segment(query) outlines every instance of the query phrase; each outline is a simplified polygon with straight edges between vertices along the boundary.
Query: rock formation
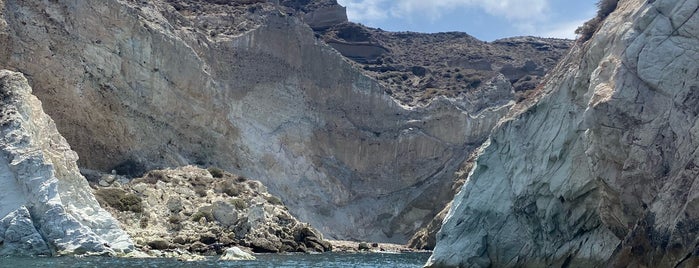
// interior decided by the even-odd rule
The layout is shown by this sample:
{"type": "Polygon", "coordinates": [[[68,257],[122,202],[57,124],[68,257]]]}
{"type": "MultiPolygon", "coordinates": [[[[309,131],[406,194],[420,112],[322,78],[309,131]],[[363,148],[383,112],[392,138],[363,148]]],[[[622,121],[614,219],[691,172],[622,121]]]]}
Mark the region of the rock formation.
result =
{"type": "MultiPolygon", "coordinates": [[[[398,96],[322,41],[305,22],[323,26],[343,21],[332,1],[241,1],[187,0],[148,1],[108,0],[94,2],[61,0],[57,1],[0,0],[0,66],[24,72],[47,111],[78,155],[80,167],[137,177],[149,169],[193,164],[216,167],[261,180],[273,194],[280,196],[295,216],[314,225],[330,238],[402,243],[434,217],[452,197],[454,175],[472,150],[484,141],[499,118],[506,114],[515,97],[511,83],[519,71],[504,74],[494,71],[478,79],[478,89],[451,94],[433,93],[418,104],[394,101],[398,96]]],[[[418,90],[442,86],[434,68],[412,63],[395,72],[405,73],[418,90]]],[[[489,62],[471,62],[466,53],[447,67],[485,70],[489,62]]],[[[528,49],[528,55],[553,53],[549,62],[564,48],[551,41],[551,49],[528,49]]],[[[532,66],[515,59],[491,64],[497,70],[509,63],[514,71],[532,66]]],[[[549,66],[534,60],[537,73],[549,66]]],[[[446,84],[463,83],[453,69],[454,80],[446,84]]],[[[510,40],[501,46],[518,46],[520,41],[510,40]]],[[[534,47],[526,41],[523,46],[534,47]]]]}
{"type": "Polygon", "coordinates": [[[191,166],[186,166],[176,169],[151,171],[143,177],[125,184],[115,183],[108,187],[96,186],[95,194],[98,200],[118,219],[135,242],[143,251],[158,256],[174,256],[183,250],[190,253],[208,255],[223,254],[227,247],[244,246],[261,253],[294,252],[322,252],[331,250],[331,246],[318,231],[294,218],[276,196],[270,195],[261,183],[215,169],[209,171],[191,166]]]}
{"type": "Polygon", "coordinates": [[[523,98],[524,92],[535,88],[547,72],[552,69],[570,47],[571,40],[525,37],[508,38],[490,42],[483,42],[465,33],[454,32],[430,34],[407,32],[389,32],[353,23],[341,23],[327,29],[316,31],[322,39],[344,56],[356,62],[363,73],[378,80],[391,96],[402,103],[413,106],[427,105],[437,96],[469,99],[484,95],[482,91],[485,83],[501,75],[514,87],[518,99],[523,98]]]}
{"type": "Polygon", "coordinates": [[[0,139],[0,187],[2,191],[0,198],[0,255],[48,255],[81,254],[112,254],[127,253],[133,250],[133,246],[128,236],[124,233],[111,215],[101,208],[95,199],[86,180],[80,174],[76,163],[78,156],[70,148],[65,139],[59,134],[53,121],[43,112],[40,101],[34,97],[26,79],[19,73],[0,70],[0,139]]]}
{"type": "Polygon", "coordinates": [[[233,247],[228,249],[227,249],[223,255],[221,256],[219,260],[224,261],[229,261],[248,260],[255,260],[256,258],[250,254],[246,252],[237,247],[233,247]]]}
{"type": "Polygon", "coordinates": [[[699,67],[699,2],[691,0],[620,0],[616,9],[603,23],[589,41],[577,45],[574,50],[551,74],[537,102],[501,124],[494,132],[462,189],[456,197],[439,234],[436,248],[428,263],[430,267],[454,266],[473,267],[696,267],[699,262],[697,251],[698,218],[697,197],[697,158],[699,67]]]}

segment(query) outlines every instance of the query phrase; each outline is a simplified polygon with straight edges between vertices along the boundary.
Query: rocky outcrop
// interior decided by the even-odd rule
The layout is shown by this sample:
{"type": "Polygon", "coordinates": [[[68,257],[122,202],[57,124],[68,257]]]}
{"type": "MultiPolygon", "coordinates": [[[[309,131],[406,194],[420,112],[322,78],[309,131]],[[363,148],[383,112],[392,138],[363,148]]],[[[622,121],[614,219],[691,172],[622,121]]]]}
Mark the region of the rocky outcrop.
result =
{"type": "Polygon", "coordinates": [[[364,26],[356,23],[340,23],[326,29],[316,31],[325,42],[329,44],[344,56],[355,62],[365,75],[375,78],[387,89],[387,93],[405,105],[423,106],[440,96],[459,98],[481,95],[486,82],[504,75],[515,90],[517,100],[524,98],[525,92],[535,89],[547,72],[551,70],[572,44],[571,40],[524,37],[507,38],[486,43],[464,33],[454,32],[429,34],[406,32],[389,32],[364,26]]]}
{"type": "Polygon", "coordinates": [[[427,266],[496,267],[546,266],[565,267],[693,267],[697,265],[697,192],[697,125],[699,121],[696,98],[699,87],[699,55],[696,50],[699,45],[699,1],[647,0],[621,0],[593,37],[577,47],[551,75],[538,102],[502,124],[489,139],[489,145],[479,158],[466,183],[455,199],[438,236],[437,246],[427,266]]]}
{"type": "Polygon", "coordinates": [[[224,254],[220,257],[219,261],[229,261],[248,260],[255,260],[256,258],[250,254],[244,251],[237,247],[234,247],[227,249],[224,254]]]}
{"type": "Polygon", "coordinates": [[[32,90],[22,74],[5,70],[0,70],[0,155],[0,188],[3,192],[0,196],[0,255],[54,255],[77,254],[123,254],[133,250],[133,246],[128,236],[124,233],[111,215],[101,208],[91,193],[87,182],[80,174],[76,165],[77,155],[58,132],[54,123],[43,111],[39,100],[31,94],[32,90]]]}
{"type": "Polygon", "coordinates": [[[151,171],[143,177],[125,184],[115,183],[107,187],[96,186],[95,194],[100,202],[117,218],[142,250],[156,256],[177,256],[181,252],[205,255],[224,254],[223,259],[245,258],[240,252],[225,250],[237,246],[249,247],[254,252],[268,253],[287,252],[323,252],[332,250],[330,243],[324,240],[321,234],[307,224],[300,222],[290,214],[278,197],[269,194],[264,186],[260,182],[233,175],[217,169],[206,170],[190,166],[175,169],[151,171]]]}
{"type": "Polygon", "coordinates": [[[501,76],[481,80],[482,93],[450,99],[437,97],[424,107],[411,107],[395,101],[381,84],[364,74],[333,49],[315,37],[315,33],[303,21],[270,2],[250,1],[137,1],[106,0],[98,2],[6,0],[2,8],[7,43],[0,45],[8,53],[0,53],[0,65],[20,70],[28,76],[47,112],[79,155],[80,167],[139,177],[148,169],[193,164],[219,166],[228,171],[259,179],[284,201],[294,215],[316,227],[328,237],[369,241],[404,243],[420,227],[427,224],[451,198],[450,191],[454,175],[471,150],[483,142],[500,117],[507,113],[513,95],[510,83],[501,76]]]}
{"type": "Polygon", "coordinates": [[[343,23],[348,22],[348,20],[345,7],[338,5],[330,5],[328,6],[320,7],[313,10],[309,12],[304,15],[304,20],[309,26],[315,30],[323,30],[331,27],[335,25],[343,23]]]}

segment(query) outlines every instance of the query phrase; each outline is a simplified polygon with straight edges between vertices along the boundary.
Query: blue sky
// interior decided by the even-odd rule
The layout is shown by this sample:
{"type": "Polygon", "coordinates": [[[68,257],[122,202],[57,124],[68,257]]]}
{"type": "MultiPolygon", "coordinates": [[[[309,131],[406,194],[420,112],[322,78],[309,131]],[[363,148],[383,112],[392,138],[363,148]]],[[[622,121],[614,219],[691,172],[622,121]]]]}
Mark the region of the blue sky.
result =
{"type": "Polygon", "coordinates": [[[574,30],[584,22],[593,17],[596,12],[595,0],[337,0],[340,4],[347,7],[348,15],[350,21],[361,23],[365,25],[390,31],[438,32],[455,31],[465,32],[485,41],[491,41],[499,38],[526,35],[545,37],[575,38],[574,30]]]}

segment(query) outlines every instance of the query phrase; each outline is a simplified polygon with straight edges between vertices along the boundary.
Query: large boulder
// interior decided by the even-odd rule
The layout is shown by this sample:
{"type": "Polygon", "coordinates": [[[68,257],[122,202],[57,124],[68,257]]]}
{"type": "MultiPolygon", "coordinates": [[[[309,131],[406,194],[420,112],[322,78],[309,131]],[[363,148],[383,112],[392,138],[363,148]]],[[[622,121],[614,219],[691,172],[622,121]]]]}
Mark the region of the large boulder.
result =
{"type": "Polygon", "coordinates": [[[221,261],[230,261],[249,260],[255,260],[256,258],[252,255],[244,251],[237,247],[233,247],[226,249],[225,253],[218,259],[221,261]]]}

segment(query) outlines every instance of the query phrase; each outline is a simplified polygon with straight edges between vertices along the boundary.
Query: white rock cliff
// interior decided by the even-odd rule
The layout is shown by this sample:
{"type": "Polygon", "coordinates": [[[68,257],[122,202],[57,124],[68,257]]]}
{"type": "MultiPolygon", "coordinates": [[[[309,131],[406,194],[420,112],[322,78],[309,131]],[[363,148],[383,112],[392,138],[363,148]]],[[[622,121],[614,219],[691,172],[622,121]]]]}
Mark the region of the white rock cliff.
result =
{"type": "Polygon", "coordinates": [[[93,253],[102,254],[129,253],[133,248],[130,238],[121,230],[117,221],[97,203],[86,180],[80,175],[76,162],[78,158],[76,153],[72,151],[66,141],[58,132],[53,121],[43,112],[40,101],[34,97],[26,79],[19,73],[2,70],[0,76],[0,153],[0,186],[2,190],[0,194],[0,255],[53,255],[93,253]]]}
{"type": "Polygon", "coordinates": [[[329,238],[405,242],[414,231],[429,221],[451,197],[449,192],[456,171],[472,150],[484,141],[499,118],[508,112],[508,102],[497,97],[512,94],[510,84],[492,80],[492,90],[473,98],[475,103],[461,104],[442,98],[423,108],[404,107],[393,100],[379,83],[365,76],[334,50],[315,37],[310,27],[297,18],[271,10],[262,25],[238,35],[213,35],[196,28],[190,18],[165,1],[79,0],[44,1],[3,0],[0,38],[6,45],[0,51],[0,67],[13,68],[27,75],[44,107],[81,159],[81,167],[106,171],[114,169],[135,175],[151,168],[192,164],[218,166],[232,172],[261,180],[271,192],[281,197],[294,215],[318,228],[329,238]]]}
{"type": "Polygon", "coordinates": [[[699,233],[699,156],[696,152],[699,145],[699,2],[695,0],[622,0],[591,40],[577,46],[550,76],[543,97],[525,111],[502,123],[490,138],[490,144],[479,158],[466,183],[455,199],[439,234],[436,248],[427,265],[431,267],[603,267],[696,267],[699,263],[697,248],[699,233]]]}

